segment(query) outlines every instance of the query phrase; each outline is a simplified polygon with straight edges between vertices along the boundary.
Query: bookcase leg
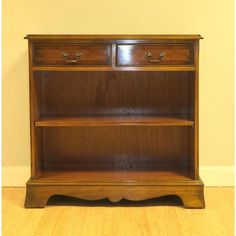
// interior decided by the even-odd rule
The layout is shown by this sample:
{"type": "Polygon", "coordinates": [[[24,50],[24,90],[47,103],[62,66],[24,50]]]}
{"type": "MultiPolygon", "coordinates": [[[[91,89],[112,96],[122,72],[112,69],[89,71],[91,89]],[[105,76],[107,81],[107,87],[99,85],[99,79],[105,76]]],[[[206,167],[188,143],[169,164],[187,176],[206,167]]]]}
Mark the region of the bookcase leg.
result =
{"type": "Polygon", "coordinates": [[[184,193],[180,195],[179,195],[182,201],[185,208],[198,208],[200,209],[205,208],[205,204],[203,191],[202,193],[190,192],[192,191],[184,193]]]}
{"type": "Polygon", "coordinates": [[[37,188],[29,186],[27,186],[26,192],[25,205],[24,203],[25,208],[43,208],[45,207],[50,196],[48,193],[42,192],[37,190],[37,188]]]}

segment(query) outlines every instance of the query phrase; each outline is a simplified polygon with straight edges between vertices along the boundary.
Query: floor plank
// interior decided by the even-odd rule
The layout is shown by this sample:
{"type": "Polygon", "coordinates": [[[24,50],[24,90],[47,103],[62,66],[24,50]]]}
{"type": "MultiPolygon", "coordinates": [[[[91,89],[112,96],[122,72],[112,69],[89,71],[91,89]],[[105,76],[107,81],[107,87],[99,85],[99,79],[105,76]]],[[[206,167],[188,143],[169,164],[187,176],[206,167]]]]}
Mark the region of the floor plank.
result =
{"type": "Polygon", "coordinates": [[[136,236],[179,236],[177,235],[186,236],[229,236],[234,235],[234,188],[205,188],[206,209],[185,209],[179,206],[177,201],[170,202],[171,199],[156,199],[139,203],[135,203],[131,204],[126,201],[115,205],[106,201],[102,201],[93,203],[76,199],[59,197],[50,200],[48,206],[43,209],[25,209],[23,206],[25,194],[25,188],[3,188],[2,193],[2,212],[3,236],[55,236],[100,236],[127,236],[133,235],[136,236]],[[169,201],[168,206],[166,201],[169,201]]]}

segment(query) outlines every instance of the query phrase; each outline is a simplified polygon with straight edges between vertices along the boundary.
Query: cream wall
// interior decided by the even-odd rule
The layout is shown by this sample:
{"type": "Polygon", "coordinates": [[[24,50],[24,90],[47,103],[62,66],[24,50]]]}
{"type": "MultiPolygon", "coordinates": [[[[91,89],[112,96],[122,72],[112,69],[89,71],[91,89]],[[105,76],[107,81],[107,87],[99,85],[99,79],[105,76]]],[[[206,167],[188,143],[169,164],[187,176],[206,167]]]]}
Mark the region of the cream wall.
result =
{"type": "Polygon", "coordinates": [[[234,146],[233,141],[234,137],[233,106],[233,28],[233,0],[226,1],[214,0],[172,0],[167,1],[159,0],[138,1],[130,0],[113,1],[109,0],[49,0],[34,1],[30,0],[3,0],[3,81],[2,85],[3,93],[3,167],[28,167],[30,163],[29,119],[28,74],[27,41],[22,38],[27,34],[53,33],[62,34],[150,34],[201,34],[205,39],[201,41],[200,54],[200,163],[203,166],[226,166],[233,165],[234,159],[234,146]]]}

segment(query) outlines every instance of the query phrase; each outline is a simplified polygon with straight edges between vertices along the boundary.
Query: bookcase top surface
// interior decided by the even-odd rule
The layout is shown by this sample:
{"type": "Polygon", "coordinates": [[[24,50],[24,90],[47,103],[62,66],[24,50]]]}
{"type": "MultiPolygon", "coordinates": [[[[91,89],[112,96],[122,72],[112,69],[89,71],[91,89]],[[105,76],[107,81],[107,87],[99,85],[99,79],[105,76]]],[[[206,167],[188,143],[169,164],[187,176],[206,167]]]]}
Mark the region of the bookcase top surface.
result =
{"type": "Polygon", "coordinates": [[[80,40],[85,39],[83,40],[90,39],[98,39],[119,40],[125,39],[142,40],[149,39],[158,40],[194,40],[203,39],[202,35],[196,34],[170,34],[166,35],[162,34],[154,34],[156,35],[150,34],[145,34],[141,35],[135,34],[77,34],[29,34],[24,37],[26,39],[38,40],[61,39],[82,39],[80,40]]]}

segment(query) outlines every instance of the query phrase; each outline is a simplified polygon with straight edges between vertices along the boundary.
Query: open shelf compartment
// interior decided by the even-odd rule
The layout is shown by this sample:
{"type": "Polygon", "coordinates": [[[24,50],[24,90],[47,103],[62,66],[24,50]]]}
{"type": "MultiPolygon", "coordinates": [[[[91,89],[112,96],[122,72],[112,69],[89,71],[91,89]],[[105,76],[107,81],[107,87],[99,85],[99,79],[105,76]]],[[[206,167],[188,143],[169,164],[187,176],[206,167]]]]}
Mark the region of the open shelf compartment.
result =
{"type": "Polygon", "coordinates": [[[191,180],[195,173],[194,164],[194,72],[181,71],[177,72],[169,72],[159,71],[153,72],[141,71],[137,72],[125,71],[90,72],[52,71],[34,71],[35,90],[38,115],[34,122],[39,150],[35,178],[40,181],[61,181],[88,182],[101,181],[106,182],[112,180],[118,182],[132,181],[191,180]]]}
{"type": "Polygon", "coordinates": [[[55,182],[74,183],[97,183],[95,184],[102,183],[127,183],[148,182],[153,181],[151,182],[166,181],[187,181],[192,180],[189,173],[185,170],[166,170],[144,171],[102,171],[86,171],[68,170],[70,171],[62,170],[45,170],[35,179],[39,182],[52,182],[57,183],[55,182]]]}
{"type": "Polygon", "coordinates": [[[38,172],[35,178],[41,181],[59,181],[84,182],[84,181],[91,182],[98,181],[108,182],[111,180],[116,182],[129,181],[142,181],[181,180],[186,181],[192,178],[191,174],[193,170],[193,154],[192,150],[193,142],[193,128],[186,126],[99,126],[92,127],[87,126],[80,126],[76,127],[42,127],[37,129],[37,138],[41,141],[42,151],[40,155],[38,166],[38,172]]]}
{"type": "Polygon", "coordinates": [[[86,125],[92,123],[99,125],[107,123],[116,125],[121,123],[136,124],[164,125],[168,124],[179,125],[192,125],[194,121],[194,72],[188,72],[184,71],[176,72],[162,72],[158,71],[154,72],[141,71],[137,73],[128,71],[93,72],[36,71],[34,74],[36,100],[38,115],[35,120],[35,126],[55,126],[66,125],[66,123],[76,125],[86,125]]]}

